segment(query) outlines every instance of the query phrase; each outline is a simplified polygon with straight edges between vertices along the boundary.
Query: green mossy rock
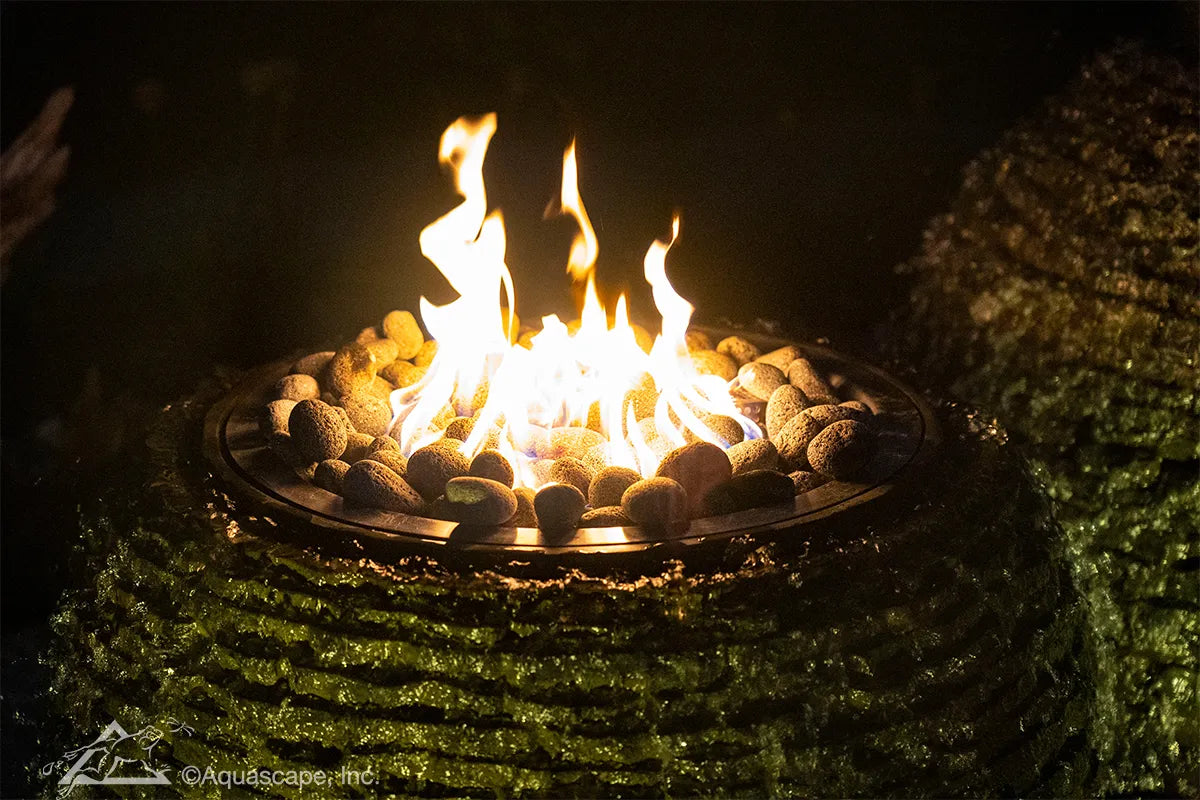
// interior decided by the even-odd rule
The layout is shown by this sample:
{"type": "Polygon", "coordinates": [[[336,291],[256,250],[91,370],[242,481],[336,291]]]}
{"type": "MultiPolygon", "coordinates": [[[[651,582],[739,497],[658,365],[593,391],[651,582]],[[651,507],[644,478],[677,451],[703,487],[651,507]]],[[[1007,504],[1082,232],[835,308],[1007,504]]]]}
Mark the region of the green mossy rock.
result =
{"type": "MultiPolygon", "coordinates": [[[[57,615],[56,696],[74,731],[89,731],[115,717],[128,728],[172,716],[196,731],[172,740],[174,764],[229,769],[370,769],[380,793],[405,796],[812,796],[1081,794],[1089,792],[1097,764],[1087,739],[1094,696],[1083,606],[1074,591],[1048,504],[999,431],[959,407],[939,407],[946,442],[939,464],[914,485],[859,510],[764,541],[727,541],[704,567],[671,561],[649,574],[574,571],[526,577],[520,565],[489,570],[447,566],[419,556],[381,564],[350,548],[301,549],[278,538],[305,525],[295,518],[272,520],[227,498],[199,455],[200,423],[211,397],[174,404],[162,412],[142,470],[130,470],[130,482],[84,510],[86,582],[57,615]]],[[[301,796],[296,788],[276,786],[279,795],[301,796]]]]}
{"type": "Polygon", "coordinates": [[[968,168],[964,186],[950,213],[930,225],[921,255],[902,268],[915,279],[892,339],[902,360],[920,365],[925,380],[996,413],[1033,454],[1035,470],[1055,500],[1068,537],[1070,560],[1091,608],[1098,658],[1097,746],[1103,760],[1101,790],[1113,794],[1200,795],[1200,667],[1200,257],[1198,89],[1195,70],[1127,46],[1097,59],[1073,86],[968,168]]]}

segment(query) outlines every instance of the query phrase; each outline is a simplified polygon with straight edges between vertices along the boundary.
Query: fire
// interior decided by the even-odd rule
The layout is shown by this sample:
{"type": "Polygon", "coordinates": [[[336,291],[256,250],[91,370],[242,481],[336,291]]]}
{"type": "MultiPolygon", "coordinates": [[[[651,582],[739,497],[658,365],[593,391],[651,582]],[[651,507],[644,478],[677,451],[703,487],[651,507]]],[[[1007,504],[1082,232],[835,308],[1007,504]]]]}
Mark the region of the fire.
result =
{"type": "Polygon", "coordinates": [[[502,214],[488,209],[482,170],[488,144],[498,125],[494,113],[476,119],[461,118],[443,132],[438,159],[452,168],[462,203],[421,231],[420,248],[460,296],[442,307],[420,298],[421,321],[438,344],[437,355],[420,383],[392,392],[392,432],[406,454],[442,438],[444,428],[455,415],[476,418],[471,434],[459,448],[469,458],[484,449],[498,449],[515,467],[518,485],[536,488],[548,482],[544,466],[560,455],[574,455],[595,464],[626,466],[651,477],[666,453],[693,438],[729,446],[703,422],[706,415],[719,414],[737,419],[749,439],[762,436],[754,422],[740,414],[724,379],[695,372],[684,337],[695,307],[674,291],[666,275],[666,256],[679,235],[680,219],[673,218],[670,240],[652,242],[644,260],[644,274],[661,318],[660,330],[648,352],[640,348],[624,294],[616,302],[611,321],[596,292],[594,268],[600,248],[579,192],[575,142],[564,153],[561,205],[580,227],[569,252],[567,272],[587,285],[578,327],[566,325],[555,315],[546,316],[528,348],[513,344],[515,300],[512,276],[505,262],[506,240],[502,214]]]}

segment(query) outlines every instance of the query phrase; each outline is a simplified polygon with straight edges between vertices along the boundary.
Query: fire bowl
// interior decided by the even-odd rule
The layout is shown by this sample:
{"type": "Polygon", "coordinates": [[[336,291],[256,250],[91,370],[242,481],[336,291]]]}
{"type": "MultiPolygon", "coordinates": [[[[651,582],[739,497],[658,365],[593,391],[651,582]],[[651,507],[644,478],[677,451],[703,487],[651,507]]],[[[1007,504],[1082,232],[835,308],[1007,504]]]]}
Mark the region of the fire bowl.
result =
{"type": "MultiPolygon", "coordinates": [[[[917,393],[878,368],[822,346],[760,336],[750,338],[765,351],[793,344],[824,373],[844,398],[864,402],[874,411],[878,445],[871,461],[855,481],[833,481],[795,497],[793,502],[703,518],[669,528],[617,527],[587,527],[553,535],[537,528],[502,526],[471,526],[418,516],[347,505],[342,498],[302,479],[269,450],[259,425],[260,414],[276,382],[288,372],[290,360],[256,368],[210,410],[205,420],[204,447],[206,456],[231,491],[278,514],[301,519],[316,527],[319,537],[352,540],[370,548],[374,557],[400,557],[414,553],[452,549],[483,557],[568,558],[574,554],[588,554],[589,558],[666,548],[682,554],[691,546],[742,536],[767,537],[781,535],[882,498],[912,481],[938,447],[939,429],[931,408],[917,393]]],[[[763,402],[744,408],[747,415],[761,418],[763,402]]],[[[705,330],[717,339],[734,332],[705,330]]]]}

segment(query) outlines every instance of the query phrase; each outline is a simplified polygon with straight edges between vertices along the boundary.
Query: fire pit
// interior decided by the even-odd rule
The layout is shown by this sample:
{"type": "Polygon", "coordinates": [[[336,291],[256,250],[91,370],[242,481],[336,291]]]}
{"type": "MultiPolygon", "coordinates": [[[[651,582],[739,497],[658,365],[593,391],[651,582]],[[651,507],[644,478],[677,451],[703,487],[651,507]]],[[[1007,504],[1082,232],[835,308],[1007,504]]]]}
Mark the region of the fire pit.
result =
{"type": "Polygon", "coordinates": [[[638,331],[619,302],[611,319],[596,298],[590,270],[597,249],[573,183],[573,150],[565,158],[563,206],[582,223],[570,261],[589,288],[579,327],[546,317],[540,333],[520,331],[496,217],[485,215],[479,147],[494,120],[449,129],[441,153],[455,167],[465,203],[425,231],[421,243],[461,295],[447,307],[422,302],[421,317],[438,344],[428,346],[414,316],[396,313],[337,350],[270,365],[165,408],[151,437],[145,469],[84,514],[95,580],[56,620],[62,639],[56,697],[77,726],[117,717],[129,728],[171,716],[195,732],[172,741],[174,764],[221,770],[347,770],[372,777],[371,792],[414,796],[937,795],[1085,794],[1096,764],[1088,740],[1091,685],[1082,630],[1083,608],[1072,588],[1046,502],[997,426],[966,408],[927,401],[884,372],[822,346],[688,327],[692,308],[665,281],[666,242],[653,244],[645,263],[662,321],[657,338],[638,331]],[[469,271],[449,256],[456,248],[481,257],[469,271]]]}
{"type": "Polygon", "coordinates": [[[938,438],[930,409],[886,374],[821,347],[689,328],[692,306],[674,292],[666,276],[665,257],[680,228],[676,217],[670,242],[654,242],[646,256],[645,273],[662,320],[657,336],[629,321],[624,295],[610,318],[598,299],[593,272],[599,247],[578,191],[574,143],[564,155],[561,204],[581,225],[568,259],[568,273],[587,286],[581,318],[569,325],[547,316],[540,331],[518,328],[511,277],[504,263],[503,224],[497,212],[487,216],[481,166],[496,117],[478,120],[460,119],[442,135],[441,158],[454,168],[463,203],[423,231],[421,248],[460,293],[459,299],[440,308],[422,299],[421,318],[435,338],[427,338],[412,314],[398,310],[342,348],[259,369],[210,413],[205,439],[209,457],[228,479],[274,508],[308,517],[340,534],[414,548],[446,546],[542,553],[627,552],[668,542],[682,545],[814,521],[886,493],[938,438]]]}

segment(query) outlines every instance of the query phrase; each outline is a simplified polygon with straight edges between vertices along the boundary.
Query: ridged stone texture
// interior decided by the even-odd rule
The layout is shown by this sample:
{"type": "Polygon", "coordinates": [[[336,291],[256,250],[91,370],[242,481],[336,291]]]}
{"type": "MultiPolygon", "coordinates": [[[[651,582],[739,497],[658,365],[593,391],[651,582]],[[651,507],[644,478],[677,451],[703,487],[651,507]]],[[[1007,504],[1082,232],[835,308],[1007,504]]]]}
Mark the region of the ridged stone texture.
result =
{"type": "MultiPolygon", "coordinates": [[[[75,731],[90,731],[116,717],[127,729],[174,716],[196,732],[171,739],[174,762],[218,769],[370,769],[379,781],[371,791],[416,796],[813,796],[1078,794],[1089,787],[1097,766],[1087,738],[1092,692],[1082,607],[1060,553],[1061,535],[1043,498],[999,431],[963,408],[939,406],[946,441],[937,464],[912,488],[826,522],[780,534],[773,544],[739,538],[721,546],[718,564],[701,569],[671,561],[649,574],[566,573],[534,578],[508,571],[454,570],[417,556],[389,566],[358,556],[303,551],[278,539],[296,519],[269,520],[224,496],[199,455],[200,424],[210,398],[197,397],[162,411],[143,472],[131,471],[130,484],[83,512],[91,578],[58,615],[55,694],[75,731]]],[[[300,797],[298,789],[276,785],[273,792],[300,797]]]]}
{"type": "Polygon", "coordinates": [[[1106,791],[1116,794],[1200,795],[1200,707],[1197,696],[1200,637],[1200,320],[1198,85],[1195,69],[1126,46],[1096,59],[1070,88],[972,164],[953,211],[931,224],[922,254],[903,268],[916,282],[893,337],[902,359],[923,365],[924,378],[994,412],[1031,448],[1037,471],[1055,499],[1068,537],[1071,563],[1091,606],[1099,662],[1098,737],[1106,791]]]}

